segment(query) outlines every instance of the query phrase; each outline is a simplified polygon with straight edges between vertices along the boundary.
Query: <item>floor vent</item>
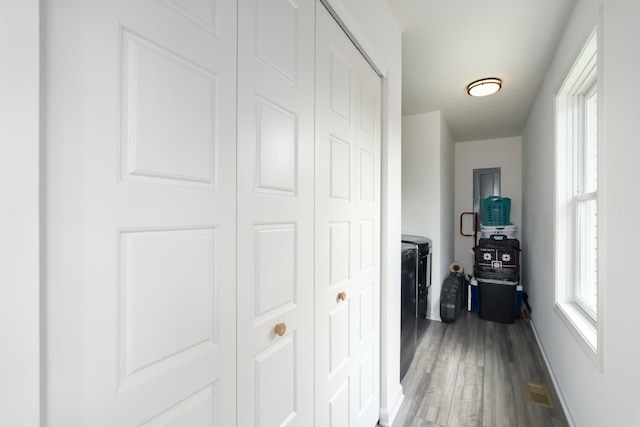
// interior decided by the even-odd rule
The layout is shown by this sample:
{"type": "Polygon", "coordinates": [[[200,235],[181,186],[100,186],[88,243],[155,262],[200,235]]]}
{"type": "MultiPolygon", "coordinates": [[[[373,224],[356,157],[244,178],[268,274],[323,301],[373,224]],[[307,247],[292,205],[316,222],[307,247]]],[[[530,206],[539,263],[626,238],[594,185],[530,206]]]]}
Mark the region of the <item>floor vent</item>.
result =
{"type": "Polygon", "coordinates": [[[524,383],[527,396],[528,400],[533,403],[546,407],[553,408],[553,403],[548,391],[546,385],[525,380],[524,383]]]}

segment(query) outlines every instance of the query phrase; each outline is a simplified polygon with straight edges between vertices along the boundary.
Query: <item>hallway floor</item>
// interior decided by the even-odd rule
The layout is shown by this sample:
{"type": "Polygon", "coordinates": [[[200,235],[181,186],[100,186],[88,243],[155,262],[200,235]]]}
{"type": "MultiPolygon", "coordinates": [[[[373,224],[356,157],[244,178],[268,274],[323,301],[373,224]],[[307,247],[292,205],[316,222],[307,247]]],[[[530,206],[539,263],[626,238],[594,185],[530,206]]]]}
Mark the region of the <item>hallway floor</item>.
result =
{"type": "Polygon", "coordinates": [[[426,331],[420,339],[414,360],[402,382],[405,398],[393,427],[434,427],[465,426],[527,427],[568,426],[567,422],[531,327],[528,321],[517,320],[511,326],[480,319],[476,313],[463,312],[455,323],[447,324],[431,321],[426,331]],[[525,387],[525,381],[545,384],[551,396],[553,408],[540,405],[529,400],[525,387]]]}

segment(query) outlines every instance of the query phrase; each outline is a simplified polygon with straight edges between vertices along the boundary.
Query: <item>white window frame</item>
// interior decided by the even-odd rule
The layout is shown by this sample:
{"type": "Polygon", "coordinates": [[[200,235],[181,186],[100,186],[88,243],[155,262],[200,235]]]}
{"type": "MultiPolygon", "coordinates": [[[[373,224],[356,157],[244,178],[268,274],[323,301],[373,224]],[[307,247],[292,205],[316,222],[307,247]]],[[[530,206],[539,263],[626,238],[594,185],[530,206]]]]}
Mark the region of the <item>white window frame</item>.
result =
{"type": "Polygon", "coordinates": [[[555,176],[556,191],[555,196],[555,304],[554,308],[594,364],[602,370],[603,321],[604,317],[602,276],[602,260],[599,248],[596,255],[597,306],[593,305],[580,297],[579,250],[578,207],[595,201],[597,214],[597,247],[602,248],[602,195],[598,188],[602,188],[602,103],[602,67],[597,58],[602,55],[597,28],[592,33],[577,59],[556,93],[555,102],[555,139],[556,153],[555,176]],[[596,188],[585,188],[584,171],[585,158],[583,150],[585,142],[585,100],[593,90],[597,91],[597,183],[596,188]]]}
{"type": "MultiPolygon", "coordinates": [[[[587,168],[589,164],[587,144],[589,145],[588,138],[596,137],[596,148],[598,140],[597,134],[589,133],[589,123],[587,103],[590,97],[597,94],[597,64],[589,64],[592,68],[589,73],[586,83],[590,85],[587,89],[574,96],[576,102],[574,106],[576,111],[569,113],[574,115],[577,125],[572,147],[574,156],[573,167],[574,172],[572,189],[573,193],[569,195],[569,202],[572,206],[570,216],[570,222],[574,227],[574,269],[575,276],[568,275],[567,279],[575,284],[572,297],[576,305],[588,315],[593,322],[597,324],[597,300],[594,305],[590,300],[584,297],[586,282],[595,280],[597,289],[597,252],[596,254],[595,279],[592,272],[584,271],[594,269],[592,265],[583,266],[582,261],[590,256],[586,253],[589,249],[593,250],[585,240],[589,240],[593,235],[584,236],[580,229],[585,226],[581,221],[580,208],[585,206],[589,203],[595,202],[597,211],[598,194],[597,181],[593,189],[587,182],[587,168]]],[[[597,130],[597,116],[594,123],[597,130]]]]}

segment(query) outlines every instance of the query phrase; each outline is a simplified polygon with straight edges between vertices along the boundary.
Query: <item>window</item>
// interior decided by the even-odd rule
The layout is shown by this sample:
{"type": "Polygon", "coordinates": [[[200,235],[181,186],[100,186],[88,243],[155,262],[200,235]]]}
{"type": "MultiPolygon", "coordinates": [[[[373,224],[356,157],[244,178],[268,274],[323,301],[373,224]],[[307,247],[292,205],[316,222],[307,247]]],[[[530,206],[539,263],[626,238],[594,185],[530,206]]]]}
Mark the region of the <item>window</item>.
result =
{"type": "Polygon", "coordinates": [[[576,172],[573,199],[574,219],[576,264],[574,268],[576,274],[575,281],[575,301],[578,305],[593,321],[597,321],[597,83],[594,83],[580,99],[582,110],[583,119],[581,124],[583,133],[575,142],[574,150],[577,157],[574,168],[576,172]]]}
{"type": "Polygon", "coordinates": [[[590,37],[573,67],[567,76],[556,96],[556,269],[555,273],[556,309],[597,364],[598,332],[598,293],[599,289],[598,274],[598,125],[597,34],[595,30],[590,37]]]}

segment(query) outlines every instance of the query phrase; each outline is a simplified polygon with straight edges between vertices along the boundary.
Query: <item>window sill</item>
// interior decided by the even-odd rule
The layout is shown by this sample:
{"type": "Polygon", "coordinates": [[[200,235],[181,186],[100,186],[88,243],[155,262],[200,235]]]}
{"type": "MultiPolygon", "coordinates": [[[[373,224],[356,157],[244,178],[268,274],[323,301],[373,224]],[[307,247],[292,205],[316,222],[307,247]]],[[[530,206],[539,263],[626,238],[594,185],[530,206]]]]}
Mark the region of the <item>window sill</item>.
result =
{"type": "Polygon", "coordinates": [[[597,327],[587,315],[574,303],[564,302],[566,303],[556,303],[555,310],[563,321],[569,330],[585,352],[594,365],[599,369],[599,360],[597,348],[598,336],[597,327]]]}

